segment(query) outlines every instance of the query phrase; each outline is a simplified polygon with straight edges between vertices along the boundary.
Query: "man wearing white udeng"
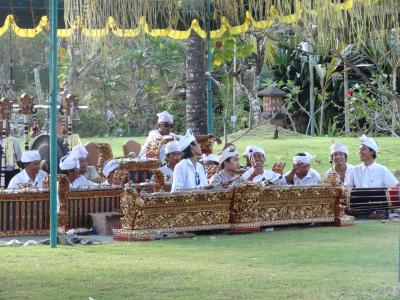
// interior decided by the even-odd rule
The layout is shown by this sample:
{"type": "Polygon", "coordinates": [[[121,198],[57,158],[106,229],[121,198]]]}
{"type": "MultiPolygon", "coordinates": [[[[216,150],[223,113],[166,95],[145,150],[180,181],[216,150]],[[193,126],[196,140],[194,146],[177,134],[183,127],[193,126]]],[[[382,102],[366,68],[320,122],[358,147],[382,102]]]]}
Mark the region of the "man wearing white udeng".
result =
{"type": "Polygon", "coordinates": [[[342,183],[344,183],[349,174],[353,167],[351,164],[347,163],[349,151],[347,146],[340,142],[335,142],[337,143],[332,144],[330,148],[331,160],[330,159],[331,165],[333,162],[333,165],[330,169],[325,172],[324,177],[324,178],[328,176],[329,174],[334,173],[338,174],[342,183]]]}
{"type": "Polygon", "coordinates": [[[375,162],[377,156],[378,150],[378,145],[373,139],[363,135],[360,141],[361,143],[359,152],[362,163],[354,167],[347,178],[346,177],[345,186],[352,188],[387,187],[393,187],[400,184],[399,182],[388,168],[382,165],[375,162]]]}

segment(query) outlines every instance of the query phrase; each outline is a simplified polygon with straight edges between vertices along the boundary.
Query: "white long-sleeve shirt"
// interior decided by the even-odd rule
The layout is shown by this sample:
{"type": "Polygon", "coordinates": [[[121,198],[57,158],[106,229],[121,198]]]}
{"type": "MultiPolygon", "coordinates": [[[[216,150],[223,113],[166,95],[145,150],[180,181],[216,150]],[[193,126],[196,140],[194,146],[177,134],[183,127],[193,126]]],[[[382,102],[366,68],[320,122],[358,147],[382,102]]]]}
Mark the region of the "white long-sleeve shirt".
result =
{"type": "MultiPolygon", "coordinates": [[[[286,184],[286,180],[284,176],[280,176],[282,175],[271,170],[267,170],[265,168],[263,174],[258,175],[254,177],[252,181],[253,183],[260,182],[264,180],[271,180],[279,178],[280,179],[275,182],[281,184],[286,184]]],[[[242,175],[243,180],[246,182],[249,180],[250,175],[254,172],[254,168],[252,167],[242,175]]]]}
{"type": "Polygon", "coordinates": [[[353,187],[359,188],[380,187],[393,187],[397,185],[398,181],[392,173],[388,168],[375,162],[366,167],[364,164],[360,164],[354,167],[347,178],[346,177],[345,186],[352,188],[353,187]]]}
{"type": "Polygon", "coordinates": [[[82,175],[81,175],[73,181],[71,185],[70,183],[70,188],[74,189],[85,188],[86,188],[92,185],[97,185],[97,184],[93,182],[88,180],[87,178],[82,175]]]}
{"type": "Polygon", "coordinates": [[[29,177],[25,170],[23,170],[20,172],[12,178],[8,185],[7,189],[17,189],[26,184],[30,184],[38,188],[42,188],[43,186],[43,181],[45,177],[47,174],[45,171],[39,170],[35,177],[34,181],[29,177]]]}
{"type": "Polygon", "coordinates": [[[202,187],[207,185],[208,183],[206,174],[202,165],[197,161],[194,166],[190,159],[184,159],[178,163],[175,167],[173,173],[173,180],[172,185],[171,192],[174,192],[180,189],[188,189],[202,187]],[[197,182],[195,181],[197,176],[197,182]]]}
{"type": "Polygon", "coordinates": [[[295,185],[299,185],[303,186],[320,184],[321,180],[321,177],[319,173],[315,170],[311,168],[310,169],[306,176],[301,179],[295,174],[293,178],[293,184],[295,185]]]}
{"type": "MultiPolygon", "coordinates": [[[[16,169],[16,162],[21,160],[22,153],[21,148],[19,142],[16,138],[12,137],[13,150],[14,160],[13,164],[10,164],[7,160],[6,165],[6,171],[11,171],[16,169]]],[[[0,143],[3,148],[4,146],[3,139],[0,139],[0,143]]]]}

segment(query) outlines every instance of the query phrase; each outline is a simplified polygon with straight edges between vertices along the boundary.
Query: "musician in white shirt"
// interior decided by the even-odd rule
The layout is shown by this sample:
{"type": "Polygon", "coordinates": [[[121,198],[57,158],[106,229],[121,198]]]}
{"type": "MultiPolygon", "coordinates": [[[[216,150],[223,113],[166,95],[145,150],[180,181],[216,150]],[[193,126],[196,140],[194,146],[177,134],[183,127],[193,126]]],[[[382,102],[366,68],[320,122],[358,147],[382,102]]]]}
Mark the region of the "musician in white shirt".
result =
{"type": "Polygon", "coordinates": [[[33,186],[31,187],[42,188],[43,186],[43,181],[47,174],[45,171],[40,170],[41,157],[39,151],[35,150],[30,151],[24,151],[21,157],[21,161],[24,165],[24,169],[19,173],[12,178],[8,186],[8,189],[17,189],[29,185],[33,186]]]}
{"type": "Polygon", "coordinates": [[[180,151],[179,144],[177,141],[171,141],[165,145],[166,160],[166,164],[162,166],[159,170],[164,174],[165,181],[168,182],[172,182],[173,180],[173,172],[175,167],[181,160],[182,156],[182,152],[180,151]]]}
{"type": "Polygon", "coordinates": [[[373,139],[363,135],[360,140],[361,143],[359,153],[362,163],[354,167],[347,178],[346,177],[345,186],[349,188],[364,188],[377,187],[387,188],[397,186],[399,186],[399,182],[388,168],[382,165],[375,162],[377,155],[379,149],[377,143],[373,139]]]}
{"type": "Polygon", "coordinates": [[[208,185],[208,183],[206,174],[202,165],[198,161],[202,154],[202,151],[200,146],[193,135],[189,128],[185,136],[181,137],[179,144],[180,149],[183,154],[182,160],[175,166],[173,173],[173,179],[172,183],[171,192],[175,192],[183,189],[187,189],[200,188],[208,185]]]}
{"type": "Polygon", "coordinates": [[[220,152],[219,158],[219,162],[222,170],[215,174],[210,178],[209,182],[212,187],[220,187],[225,188],[239,184],[245,181],[243,179],[240,175],[236,174],[240,168],[240,166],[237,149],[232,145],[220,152]]]}
{"type": "Polygon", "coordinates": [[[338,142],[331,145],[330,150],[331,158],[330,163],[334,164],[330,169],[325,172],[324,177],[324,178],[328,176],[330,174],[334,173],[338,174],[342,183],[344,183],[349,174],[353,167],[354,166],[348,163],[347,164],[348,155],[349,151],[347,146],[340,142],[338,142]]]}
{"type": "Polygon", "coordinates": [[[88,155],[88,151],[87,151],[85,146],[81,145],[77,145],[72,149],[70,153],[79,159],[80,168],[79,169],[80,174],[90,181],[95,183],[99,183],[101,182],[101,178],[96,169],[94,166],[88,166],[88,161],[87,159],[88,155]]]}
{"type": "Polygon", "coordinates": [[[180,137],[172,132],[173,124],[173,116],[166,111],[162,112],[157,114],[158,118],[157,125],[157,129],[150,131],[145,143],[142,148],[138,156],[143,159],[146,158],[146,154],[148,145],[151,141],[159,140],[161,144],[160,149],[160,161],[163,163],[165,160],[166,155],[165,150],[165,144],[173,140],[179,140],[180,137]]]}
{"type": "Polygon", "coordinates": [[[104,164],[103,171],[102,171],[106,179],[101,185],[104,186],[113,186],[114,184],[114,177],[115,171],[119,168],[119,164],[117,160],[115,159],[110,159],[104,164]]]}
{"type": "Polygon", "coordinates": [[[250,160],[252,167],[242,175],[244,182],[252,182],[254,183],[262,181],[266,183],[271,182],[281,184],[286,184],[286,180],[284,176],[273,171],[264,169],[265,157],[265,153],[263,149],[259,147],[255,146],[251,149],[250,156],[250,160]]]}
{"type": "Polygon", "coordinates": [[[299,153],[295,155],[292,159],[293,163],[293,169],[285,175],[287,180],[288,184],[300,185],[303,186],[319,184],[321,181],[321,177],[319,173],[315,170],[310,167],[311,162],[314,158],[314,156],[307,152],[303,153],[299,153]]]}
{"type": "Polygon", "coordinates": [[[68,179],[70,183],[70,188],[75,189],[82,188],[86,188],[97,184],[95,183],[90,181],[80,173],[80,166],[79,159],[76,157],[71,153],[61,158],[59,165],[60,168],[62,173],[68,176],[68,179]]]}

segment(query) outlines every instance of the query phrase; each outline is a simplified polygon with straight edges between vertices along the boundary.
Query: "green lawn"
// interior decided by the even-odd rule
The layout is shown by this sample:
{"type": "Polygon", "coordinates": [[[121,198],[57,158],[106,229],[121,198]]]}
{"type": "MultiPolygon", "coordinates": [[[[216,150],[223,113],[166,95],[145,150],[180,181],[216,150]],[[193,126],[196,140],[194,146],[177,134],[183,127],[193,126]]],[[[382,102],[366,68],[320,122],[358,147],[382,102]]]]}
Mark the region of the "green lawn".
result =
{"type": "MultiPolygon", "coordinates": [[[[275,161],[285,161],[287,164],[286,170],[291,167],[291,160],[292,156],[299,152],[307,151],[317,156],[315,160],[312,164],[312,167],[322,174],[330,168],[329,160],[330,156],[329,147],[332,142],[341,141],[348,145],[350,151],[349,160],[350,164],[360,164],[358,152],[359,146],[359,138],[329,137],[312,137],[301,135],[294,135],[289,132],[282,130],[278,139],[272,139],[273,133],[270,127],[260,126],[248,135],[244,136],[235,143],[242,154],[247,145],[257,145],[263,147],[266,152],[266,167],[270,168],[275,161]]],[[[392,171],[400,169],[400,156],[397,151],[400,149],[400,138],[384,137],[378,137],[376,140],[380,148],[377,161],[382,164],[386,165],[392,171]]],[[[95,141],[108,142],[113,146],[114,156],[122,156],[122,145],[124,141],[128,139],[127,137],[119,138],[114,137],[110,138],[93,138],[83,138],[81,142],[95,141]]],[[[143,145],[146,137],[131,137],[143,145]]],[[[218,152],[222,146],[216,146],[214,152],[218,152]]]]}
{"type": "Polygon", "coordinates": [[[121,243],[96,246],[61,246],[52,250],[48,245],[25,248],[0,247],[0,299],[86,299],[90,297],[97,299],[286,299],[400,299],[400,289],[397,279],[399,224],[392,222],[385,224],[378,222],[369,222],[341,228],[332,227],[288,228],[272,232],[241,235],[216,235],[214,240],[202,235],[192,239],[178,239],[138,243],[121,243]]]}

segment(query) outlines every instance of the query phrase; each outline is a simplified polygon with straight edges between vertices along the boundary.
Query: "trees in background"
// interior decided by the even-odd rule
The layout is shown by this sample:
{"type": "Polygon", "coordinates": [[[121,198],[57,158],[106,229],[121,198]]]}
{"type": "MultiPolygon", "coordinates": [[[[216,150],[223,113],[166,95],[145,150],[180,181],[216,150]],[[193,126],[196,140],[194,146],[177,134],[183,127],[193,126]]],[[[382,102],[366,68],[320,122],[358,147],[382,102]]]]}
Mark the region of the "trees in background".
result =
{"type": "MultiPolygon", "coordinates": [[[[144,135],[155,125],[156,113],[162,110],[170,110],[175,116],[176,131],[183,133],[189,127],[200,132],[206,132],[205,62],[204,50],[201,45],[204,41],[193,33],[188,42],[145,36],[113,44],[109,43],[94,45],[89,52],[77,41],[62,40],[59,44],[59,81],[68,80],[66,89],[79,97],[82,105],[89,104],[89,110],[80,112],[81,121],[76,122],[75,130],[83,135],[112,134],[120,127],[126,135],[144,135]]],[[[309,99],[310,81],[308,53],[297,48],[299,37],[290,35],[290,30],[272,26],[270,30],[265,32],[250,31],[237,37],[227,33],[222,38],[212,41],[213,65],[212,77],[213,81],[214,133],[220,135],[251,126],[264,120],[260,118],[261,108],[257,92],[272,84],[276,85],[288,93],[284,101],[283,111],[286,116],[286,126],[298,132],[309,133],[311,116],[309,99]]],[[[399,121],[398,77],[399,69],[399,32],[392,29],[385,45],[366,42],[364,47],[358,48],[348,45],[327,57],[314,55],[315,63],[314,92],[316,96],[316,105],[314,114],[317,134],[342,134],[345,114],[344,95],[348,94],[348,113],[351,131],[382,134],[399,135],[399,121]],[[344,89],[344,70],[348,73],[349,90],[344,89]]],[[[37,95],[33,69],[39,66],[44,96],[47,91],[47,40],[44,34],[35,39],[18,39],[5,35],[0,38],[0,96],[9,95],[14,99],[24,91],[37,95]],[[11,59],[14,63],[10,78],[10,65],[11,59]]]]}

